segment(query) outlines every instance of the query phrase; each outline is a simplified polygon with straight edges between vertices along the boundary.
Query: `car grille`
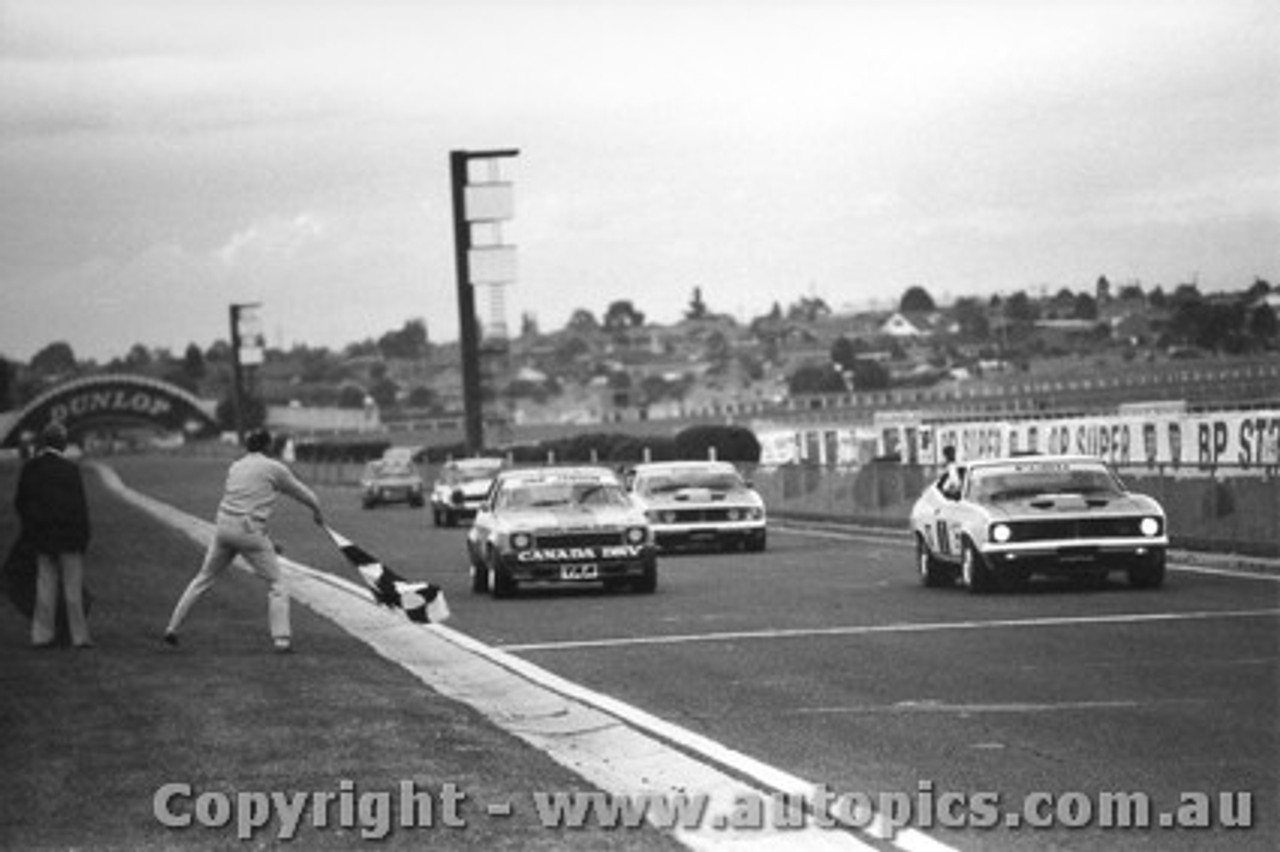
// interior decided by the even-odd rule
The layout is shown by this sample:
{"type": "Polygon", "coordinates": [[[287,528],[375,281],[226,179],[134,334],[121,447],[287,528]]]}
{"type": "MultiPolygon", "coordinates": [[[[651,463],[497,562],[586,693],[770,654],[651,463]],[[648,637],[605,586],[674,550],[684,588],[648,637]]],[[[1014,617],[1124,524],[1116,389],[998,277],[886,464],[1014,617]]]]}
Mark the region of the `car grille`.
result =
{"type": "Polygon", "coordinates": [[[617,545],[624,543],[623,533],[619,531],[585,531],[578,533],[560,533],[540,534],[536,535],[536,547],[541,548],[599,546],[617,545]]]}
{"type": "Polygon", "coordinates": [[[1011,541],[1019,542],[1045,540],[1142,537],[1139,526],[1143,517],[1097,517],[1087,518],[1051,519],[1012,522],[1008,524],[1012,532],[1011,541]]]}
{"type": "MultiPolygon", "coordinates": [[[[675,510],[663,509],[656,515],[665,522],[685,524],[694,523],[712,523],[729,521],[730,508],[710,508],[686,509],[675,510]],[[666,521],[670,516],[674,516],[674,520],[666,521]]],[[[731,509],[739,519],[745,516],[746,510],[735,508],[731,509]]]]}

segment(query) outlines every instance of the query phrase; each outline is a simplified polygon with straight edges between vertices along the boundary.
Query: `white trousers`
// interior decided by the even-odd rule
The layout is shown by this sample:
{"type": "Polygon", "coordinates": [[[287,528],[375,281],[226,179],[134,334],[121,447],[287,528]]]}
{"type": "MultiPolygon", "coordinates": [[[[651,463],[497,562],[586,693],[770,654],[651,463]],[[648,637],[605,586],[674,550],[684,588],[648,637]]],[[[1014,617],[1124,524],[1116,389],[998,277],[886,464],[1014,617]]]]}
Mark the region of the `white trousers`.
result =
{"type": "Polygon", "coordinates": [[[72,643],[78,646],[91,644],[83,604],[83,554],[76,552],[65,552],[55,555],[40,553],[37,558],[36,596],[31,628],[31,642],[38,645],[54,641],[56,633],[56,620],[59,582],[60,580],[66,605],[67,623],[72,643]]]}
{"type": "Polygon", "coordinates": [[[193,605],[228,568],[236,556],[242,557],[255,573],[268,584],[268,616],[270,632],[274,639],[289,639],[291,634],[289,596],[280,571],[277,554],[263,523],[245,516],[235,516],[218,513],[215,536],[208,549],[201,568],[190,582],[177,603],[169,621],[167,632],[177,633],[193,605]]]}

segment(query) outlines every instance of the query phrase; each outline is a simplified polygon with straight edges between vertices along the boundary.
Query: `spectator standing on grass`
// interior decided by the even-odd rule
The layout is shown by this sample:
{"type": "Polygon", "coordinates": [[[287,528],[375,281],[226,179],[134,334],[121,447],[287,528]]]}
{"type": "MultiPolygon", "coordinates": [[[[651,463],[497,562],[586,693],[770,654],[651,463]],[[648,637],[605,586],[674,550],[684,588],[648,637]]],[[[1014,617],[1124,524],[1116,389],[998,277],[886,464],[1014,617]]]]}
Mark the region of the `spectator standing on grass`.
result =
{"type": "Polygon", "coordinates": [[[266,429],[257,429],[246,437],[246,454],[230,466],[216,518],[216,530],[201,567],[186,588],[174,609],[164,635],[166,644],[177,645],[179,630],[194,603],[206,592],[237,556],[243,557],[257,575],[267,582],[269,627],[277,652],[291,651],[291,631],[289,597],[280,571],[276,548],[268,533],[267,524],[278,494],[283,493],[311,509],[316,525],[325,525],[317,494],[296,478],[288,466],[266,454],[273,443],[266,429]]]}
{"type": "Polygon", "coordinates": [[[61,423],[53,422],[42,431],[40,451],[23,465],[19,477],[14,504],[21,523],[21,536],[37,554],[36,592],[31,628],[31,643],[36,648],[50,648],[55,642],[59,585],[62,590],[71,642],[77,648],[92,648],[84,607],[83,580],[84,556],[90,537],[90,520],[82,475],[78,464],[64,456],[68,443],[67,431],[61,423]]]}

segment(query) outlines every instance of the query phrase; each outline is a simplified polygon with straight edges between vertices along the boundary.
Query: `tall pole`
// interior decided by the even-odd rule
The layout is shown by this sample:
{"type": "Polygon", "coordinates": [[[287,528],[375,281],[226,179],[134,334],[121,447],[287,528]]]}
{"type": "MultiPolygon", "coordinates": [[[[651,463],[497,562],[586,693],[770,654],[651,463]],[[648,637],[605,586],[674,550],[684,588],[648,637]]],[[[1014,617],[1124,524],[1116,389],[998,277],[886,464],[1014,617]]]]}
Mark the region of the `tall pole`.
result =
{"type": "Polygon", "coordinates": [[[518,149],[481,151],[450,151],[451,193],[454,228],[455,262],[459,316],[459,338],[463,391],[466,448],[469,455],[478,455],[484,449],[483,422],[483,406],[477,320],[475,309],[474,285],[470,265],[470,251],[473,247],[471,224],[466,207],[466,190],[469,182],[468,165],[472,159],[499,159],[518,155],[518,149]]]}
{"type": "Polygon", "coordinates": [[[474,292],[470,277],[469,253],[471,246],[471,227],[466,217],[465,204],[465,188],[467,183],[469,155],[464,151],[451,151],[450,166],[454,228],[455,264],[457,279],[457,300],[459,312],[459,333],[466,444],[468,455],[477,455],[483,448],[483,416],[474,292]]]}
{"type": "Polygon", "coordinates": [[[232,398],[232,403],[238,443],[243,445],[245,436],[244,417],[243,384],[243,369],[240,356],[240,350],[241,342],[239,328],[239,314],[241,306],[233,303],[229,308],[233,375],[232,398]]]}

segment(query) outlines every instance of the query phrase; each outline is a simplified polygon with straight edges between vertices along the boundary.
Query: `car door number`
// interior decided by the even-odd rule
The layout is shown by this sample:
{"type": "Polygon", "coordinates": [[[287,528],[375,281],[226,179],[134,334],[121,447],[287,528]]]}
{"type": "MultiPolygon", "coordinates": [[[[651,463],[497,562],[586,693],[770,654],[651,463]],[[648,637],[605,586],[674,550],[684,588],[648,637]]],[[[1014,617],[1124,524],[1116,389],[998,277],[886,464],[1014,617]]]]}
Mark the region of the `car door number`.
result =
{"type": "Polygon", "coordinates": [[[598,565],[594,563],[585,563],[581,564],[570,564],[561,566],[560,571],[560,578],[563,580],[593,580],[598,578],[598,565]]]}
{"type": "Polygon", "coordinates": [[[939,554],[949,556],[952,554],[952,547],[950,534],[948,523],[943,520],[937,520],[935,527],[936,546],[939,554]]]}

